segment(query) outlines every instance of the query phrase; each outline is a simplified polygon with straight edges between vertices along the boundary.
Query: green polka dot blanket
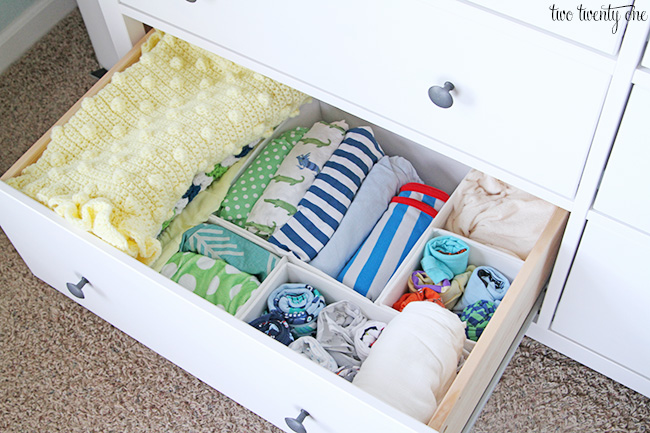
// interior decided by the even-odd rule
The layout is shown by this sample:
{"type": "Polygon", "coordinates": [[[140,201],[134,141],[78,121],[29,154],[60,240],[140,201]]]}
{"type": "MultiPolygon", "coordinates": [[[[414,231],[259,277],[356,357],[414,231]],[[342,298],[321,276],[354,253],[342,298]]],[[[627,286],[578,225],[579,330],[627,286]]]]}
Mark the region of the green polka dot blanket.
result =
{"type": "Polygon", "coordinates": [[[257,278],[238,269],[222,260],[218,260],[198,254],[189,252],[179,252],[174,254],[162,269],[161,274],[212,303],[223,308],[232,315],[236,314],[237,310],[249,300],[253,292],[258,288],[260,284],[257,278]]]}
{"type": "Polygon", "coordinates": [[[243,227],[252,208],[274,175],[285,157],[308,130],[307,128],[297,127],[282,134],[270,142],[254,160],[247,171],[240,176],[230,189],[223,201],[221,208],[214,214],[237,225],[243,227]]]}

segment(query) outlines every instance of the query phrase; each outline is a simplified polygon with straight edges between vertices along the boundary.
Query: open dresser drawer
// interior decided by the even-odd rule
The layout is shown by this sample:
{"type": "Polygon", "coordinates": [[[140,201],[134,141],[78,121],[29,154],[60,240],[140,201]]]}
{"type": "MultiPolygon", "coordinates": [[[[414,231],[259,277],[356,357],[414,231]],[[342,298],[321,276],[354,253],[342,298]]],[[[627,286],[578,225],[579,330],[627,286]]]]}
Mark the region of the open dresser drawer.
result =
{"type": "MultiPolygon", "coordinates": [[[[567,213],[559,208],[554,212],[534,247],[515,275],[506,296],[437,408],[428,425],[410,417],[254,329],[242,320],[209,303],[147,266],[92,235],[75,227],[42,205],[4,183],[0,183],[0,203],[5,212],[0,213],[0,224],[33,273],[53,287],[203,381],[286,431],[285,417],[294,417],[303,409],[311,414],[303,423],[308,432],[374,431],[379,432],[456,432],[463,428],[533,306],[551,270],[563,231],[567,213]],[[84,298],[73,297],[67,283],[75,284],[83,278],[89,282],[81,288],[84,298]]],[[[411,160],[426,183],[443,183],[440,188],[452,190],[470,169],[377,126],[375,133],[388,155],[403,155],[411,160]],[[437,180],[437,171],[449,176],[449,181],[437,180]],[[445,167],[439,171],[430,167],[445,167]]],[[[301,280],[320,287],[330,300],[354,299],[369,316],[390,320],[396,313],[379,302],[372,302],[350,290],[348,294],[338,282],[291,258],[285,257],[265,283],[301,280]]],[[[351,125],[368,123],[316,101],[292,122],[312,122],[311,114],[332,122],[344,116],[351,125]]],[[[49,131],[3,176],[3,180],[20,174],[25,167],[38,159],[49,142],[49,131]]],[[[95,94],[110,80],[113,73],[125,69],[138,59],[140,50],[136,47],[90,90],[87,96],[95,94]]],[[[80,106],[80,101],[58,123],[65,123],[80,106]]]]}

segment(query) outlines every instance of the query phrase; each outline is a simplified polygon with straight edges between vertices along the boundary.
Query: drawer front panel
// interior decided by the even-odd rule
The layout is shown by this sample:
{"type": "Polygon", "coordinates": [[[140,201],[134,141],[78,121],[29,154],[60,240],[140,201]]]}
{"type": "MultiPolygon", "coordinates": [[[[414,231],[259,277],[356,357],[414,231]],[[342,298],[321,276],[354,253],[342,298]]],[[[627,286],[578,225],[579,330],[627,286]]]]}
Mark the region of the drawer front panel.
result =
{"type": "Polygon", "coordinates": [[[650,302],[650,284],[635,271],[644,269],[650,256],[650,237],[617,224],[604,224],[589,221],[583,236],[552,325],[554,331],[643,376],[650,379],[650,338],[643,324],[643,318],[647,316],[647,306],[650,302]]]}
{"type": "Polygon", "coordinates": [[[13,212],[1,214],[0,221],[3,229],[35,275],[161,355],[271,422],[285,429],[284,417],[296,417],[303,407],[312,415],[305,422],[308,431],[326,433],[369,430],[380,432],[432,432],[429,428],[368,395],[349,383],[303,357],[131,258],[85,233],[77,233],[48,210],[0,182],[0,206],[13,212]],[[85,299],[74,299],[66,289],[65,282],[77,282],[82,275],[90,281],[83,289],[85,299]]]}
{"type": "Polygon", "coordinates": [[[464,5],[444,5],[446,10],[415,0],[405,2],[329,2],[327,8],[306,6],[304,2],[285,0],[281,4],[264,2],[185,2],[173,0],[122,0],[125,13],[150,18],[150,24],[198,37],[263,66],[278,72],[278,79],[285,77],[306,91],[318,89],[432,139],[443,149],[448,145],[471,158],[477,158],[565,197],[574,196],[609,81],[609,75],[500,29],[503,19],[486,14],[480,19],[462,15],[464,5]],[[455,85],[453,106],[447,109],[436,107],[429,98],[428,91],[431,86],[442,86],[448,80],[455,85]],[[269,21],[279,8],[283,9],[283,23],[269,21]]]}
{"type": "Polygon", "coordinates": [[[612,4],[609,10],[603,5],[592,3],[586,3],[573,0],[558,0],[551,2],[523,2],[515,0],[469,0],[476,4],[503,14],[545,30],[597,49],[609,54],[615,54],[618,50],[628,21],[625,18],[625,14],[631,8],[612,4]],[[555,6],[555,10],[551,10],[551,6],[555,6]]]}
{"type": "Polygon", "coordinates": [[[596,210],[646,232],[650,234],[650,196],[647,191],[650,186],[650,173],[647,167],[650,156],[650,129],[648,125],[648,113],[650,109],[650,89],[636,85],[633,89],[608,162],[594,206],[596,210]]]}

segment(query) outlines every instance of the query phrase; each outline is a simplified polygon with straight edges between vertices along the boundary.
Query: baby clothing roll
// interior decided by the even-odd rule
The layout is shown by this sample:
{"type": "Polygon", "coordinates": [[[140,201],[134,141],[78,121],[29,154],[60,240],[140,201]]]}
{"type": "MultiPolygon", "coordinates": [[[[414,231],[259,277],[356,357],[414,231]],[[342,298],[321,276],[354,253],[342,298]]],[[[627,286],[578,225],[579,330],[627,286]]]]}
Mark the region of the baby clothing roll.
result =
{"type": "Polygon", "coordinates": [[[463,294],[470,277],[476,267],[475,265],[468,265],[466,271],[455,276],[448,287],[444,287],[441,293],[442,298],[446,308],[449,309],[453,309],[456,304],[463,294]]]}
{"type": "Polygon", "coordinates": [[[366,323],[368,319],[363,313],[357,305],[346,300],[342,300],[331,304],[324,308],[318,316],[317,325],[316,338],[322,345],[334,358],[339,366],[359,366],[361,361],[356,351],[354,339],[356,331],[366,323]]]}
{"type": "Polygon", "coordinates": [[[357,355],[361,362],[365,361],[367,358],[371,349],[381,334],[387,323],[375,320],[368,320],[361,326],[357,328],[354,334],[354,343],[357,355]]]}
{"type": "Polygon", "coordinates": [[[466,323],[466,332],[467,338],[473,341],[477,341],[482,334],[496,310],[497,306],[489,301],[481,300],[464,308],[460,316],[460,320],[466,323]]]}
{"type": "Polygon", "coordinates": [[[479,266],[473,272],[470,277],[463,295],[459,301],[454,307],[453,310],[460,313],[464,308],[481,300],[493,302],[497,307],[505,295],[510,285],[510,283],[507,278],[495,268],[487,266],[479,266]]]}
{"type": "Polygon", "coordinates": [[[307,128],[297,127],[283,133],[268,143],[247,169],[230,188],[219,210],[214,214],[243,228],[251,210],[275,174],[278,168],[286,156],[307,131],[307,128]]]}
{"type": "Polygon", "coordinates": [[[298,204],[305,194],[324,165],[339,146],[348,127],[344,120],[331,123],[317,122],[311,128],[291,150],[279,166],[275,175],[249,213],[245,226],[250,231],[262,237],[267,238],[272,235],[296,213],[298,204]]]}
{"type": "Polygon", "coordinates": [[[430,225],[439,210],[448,198],[447,194],[433,187],[421,184],[410,183],[403,186],[398,196],[393,198],[388,208],[362,245],[338,275],[337,280],[350,287],[359,293],[374,301],[379,295],[388,281],[418,240],[430,225]]]}
{"type": "Polygon", "coordinates": [[[317,321],[319,314],[326,304],[324,298],[317,289],[309,285],[300,283],[286,283],[276,288],[269,296],[267,303],[268,311],[278,310],[282,314],[289,325],[295,338],[312,335],[316,331],[317,321]]]}
{"type": "Polygon", "coordinates": [[[178,252],[172,256],[165,266],[161,270],[161,274],[212,303],[223,308],[229,313],[234,315],[241,306],[245,304],[260,284],[257,278],[234,267],[222,260],[218,260],[198,254],[189,252],[178,252]]]}
{"type": "Polygon", "coordinates": [[[301,260],[308,262],[314,258],[329,241],[341,222],[358,190],[373,166],[385,154],[374,137],[371,127],[352,128],[347,132],[343,141],[324,166],[298,205],[298,211],[278,230],[270,237],[269,241],[283,249],[291,252],[301,260]]]}
{"type": "Polygon", "coordinates": [[[339,371],[339,367],[334,359],[321,345],[315,338],[308,336],[304,336],[299,338],[288,346],[289,348],[301,354],[314,362],[335,373],[339,371]]]}
{"type": "Polygon", "coordinates": [[[265,314],[249,322],[250,325],[274,339],[287,346],[292,343],[294,339],[291,333],[290,328],[283,315],[279,311],[275,310],[267,314],[265,314]]]}
{"type": "Polygon", "coordinates": [[[392,198],[399,193],[400,188],[409,183],[420,183],[421,179],[409,161],[402,157],[396,156],[384,156],[373,166],[358,191],[341,222],[329,241],[309,264],[335,278],[370,233],[388,207],[392,198]]]}
{"type": "MultiPolygon", "coordinates": [[[[433,288],[425,286],[415,292],[408,292],[404,294],[393,304],[393,308],[401,312],[409,303],[417,301],[424,301],[433,302],[445,308],[440,292],[441,289],[435,290],[433,288]]],[[[449,280],[444,280],[441,287],[450,285],[449,280]]]]}
{"type": "Polygon", "coordinates": [[[449,280],[453,279],[455,275],[465,272],[468,265],[469,252],[470,248],[463,240],[453,236],[442,236],[431,239],[427,243],[424,250],[424,255],[420,262],[423,269],[432,281],[437,284],[446,279],[449,280]]]}
{"type": "Polygon", "coordinates": [[[355,385],[425,424],[431,419],[439,401],[444,395],[453,381],[466,337],[463,324],[457,315],[438,305],[430,302],[413,302],[387,324],[353,381],[355,385]]]}
{"type": "Polygon", "coordinates": [[[204,223],[196,226],[186,231],[183,235],[179,250],[193,252],[216,259],[221,259],[244,272],[254,275],[261,281],[265,279],[279,261],[279,257],[247,239],[219,225],[204,223]]]}

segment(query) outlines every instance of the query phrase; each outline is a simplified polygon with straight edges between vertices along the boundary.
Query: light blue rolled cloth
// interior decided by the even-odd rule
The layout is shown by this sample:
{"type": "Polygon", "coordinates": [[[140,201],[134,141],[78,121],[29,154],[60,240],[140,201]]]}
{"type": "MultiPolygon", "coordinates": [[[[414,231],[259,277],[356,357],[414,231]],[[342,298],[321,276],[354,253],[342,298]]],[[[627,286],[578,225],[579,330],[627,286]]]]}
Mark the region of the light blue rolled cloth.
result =
{"type": "Polygon", "coordinates": [[[465,272],[468,265],[469,252],[470,248],[464,241],[453,236],[442,236],[431,239],[427,243],[424,250],[424,255],[421,261],[422,268],[432,281],[437,285],[444,280],[452,280],[455,275],[465,272]]]}
{"type": "Polygon", "coordinates": [[[473,272],[469,279],[463,295],[458,303],[454,306],[453,311],[460,312],[466,307],[482,300],[493,302],[497,307],[505,295],[510,285],[509,280],[501,272],[494,268],[489,266],[479,266],[473,272]]]}
{"type": "Polygon", "coordinates": [[[373,166],[349,207],[339,226],[328,242],[310,264],[318,269],[335,278],[358,249],[387,209],[391,200],[405,184],[414,182],[418,183],[422,181],[409,161],[402,157],[396,156],[384,156],[373,166]]]}
{"type": "Polygon", "coordinates": [[[317,323],[317,319],[320,312],[326,305],[325,299],[318,290],[308,284],[296,283],[287,283],[279,286],[271,293],[267,301],[268,311],[278,310],[284,317],[291,329],[294,337],[310,336],[316,332],[317,323]]]}

